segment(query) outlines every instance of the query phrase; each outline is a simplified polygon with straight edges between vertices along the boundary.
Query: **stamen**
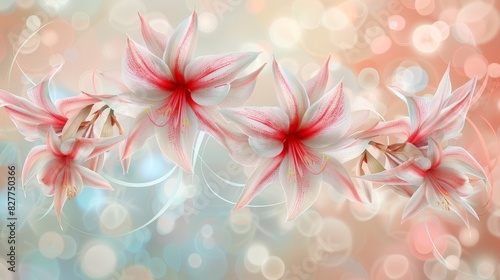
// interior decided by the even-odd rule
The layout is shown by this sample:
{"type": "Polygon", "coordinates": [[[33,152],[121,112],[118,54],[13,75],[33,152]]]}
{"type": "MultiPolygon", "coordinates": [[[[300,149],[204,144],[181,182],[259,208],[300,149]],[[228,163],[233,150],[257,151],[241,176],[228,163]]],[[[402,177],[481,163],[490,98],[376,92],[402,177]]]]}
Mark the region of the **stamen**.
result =
{"type": "Polygon", "coordinates": [[[446,211],[450,211],[451,209],[450,207],[451,205],[449,201],[446,197],[447,196],[443,196],[443,201],[438,201],[438,205],[444,210],[446,211]]]}
{"type": "Polygon", "coordinates": [[[76,196],[78,192],[78,191],[75,187],[71,186],[73,187],[67,187],[66,192],[67,198],[70,200],[76,196]]]}

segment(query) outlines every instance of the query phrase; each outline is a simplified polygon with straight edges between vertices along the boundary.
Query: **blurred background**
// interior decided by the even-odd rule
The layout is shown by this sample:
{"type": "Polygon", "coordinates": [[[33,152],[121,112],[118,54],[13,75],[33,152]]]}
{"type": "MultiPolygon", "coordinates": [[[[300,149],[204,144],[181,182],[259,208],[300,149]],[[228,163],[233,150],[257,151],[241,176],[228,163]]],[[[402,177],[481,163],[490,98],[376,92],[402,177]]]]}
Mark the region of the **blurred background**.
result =
{"type": "MultiPolygon", "coordinates": [[[[248,105],[277,105],[270,66],[273,56],[302,80],[309,79],[330,56],[330,87],[342,79],[353,109],[372,109],[388,120],[407,115],[406,104],[386,90],[388,85],[398,86],[410,94],[433,95],[440,79],[449,65],[453,90],[475,76],[478,80],[477,89],[483,86],[482,95],[470,109],[462,137],[449,143],[466,148],[492,176],[493,194],[480,188],[470,201],[481,220],[470,219],[470,230],[455,215],[442,211],[427,210],[404,224],[400,223],[402,210],[408,200],[384,188],[375,189],[372,204],[363,205],[347,202],[325,184],[316,204],[295,221],[286,224],[284,200],[280,186],[270,186],[245,209],[231,211],[250,170],[233,162],[221,146],[206,135],[200,134],[196,147],[196,172],[189,175],[180,173],[160,152],[155,141],[150,142],[134,156],[129,175],[122,175],[116,151],[110,151],[103,173],[116,190],[112,193],[86,188],[73,200],[66,203],[61,230],[51,206],[52,199],[43,196],[36,182],[31,182],[24,198],[18,177],[17,192],[17,273],[7,272],[7,246],[6,207],[7,165],[15,165],[19,173],[30,148],[41,143],[25,141],[4,111],[0,109],[0,163],[1,208],[0,279],[44,280],[49,279],[343,279],[500,279],[500,208],[498,153],[500,96],[498,89],[500,78],[500,2],[492,0],[381,0],[354,1],[284,0],[198,0],[176,1],[103,0],[83,1],[55,0],[0,0],[0,88],[26,98],[26,90],[57,65],[64,65],[52,82],[52,99],[74,95],[83,90],[92,92],[92,75],[96,70],[119,73],[127,35],[142,44],[138,11],[158,31],[168,34],[196,8],[199,24],[198,55],[240,51],[260,51],[260,55],[248,72],[267,62],[248,105]]],[[[97,90],[106,93],[106,88],[97,86],[97,90]]],[[[123,118],[125,126],[133,120],[123,118]]]]}

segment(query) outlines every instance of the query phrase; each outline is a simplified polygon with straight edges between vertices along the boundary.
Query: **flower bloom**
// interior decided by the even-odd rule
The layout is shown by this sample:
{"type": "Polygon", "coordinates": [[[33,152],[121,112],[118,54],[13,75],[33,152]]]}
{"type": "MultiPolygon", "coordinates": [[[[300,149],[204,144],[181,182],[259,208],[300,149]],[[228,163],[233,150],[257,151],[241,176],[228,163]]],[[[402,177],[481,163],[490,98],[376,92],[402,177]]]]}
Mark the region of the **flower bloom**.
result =
{"type": "Polygon", "coordinates": [[[392,92],[406,102],[409,113],[409,118],[403,118],[391,121],[383,122],[378,123],[370,129],[363,133],[364,137],[383,136],[387,136],[392,135],[404,138],[406,142],[411,143],[419,148],[427,145],[428,138],[431,137],[440,142],[459,137],[464,125],[467,112],[471,104],[471,100],[476,82],[475,77],[451,93],[451,84],[449,76],[449,69],[447,69],[440,82],[435,95],[431,98],[426,97],[412,96],[395,87],[388,87],[392,92]]]}
{"type": "Polygon", "coordinates": [[[147,48],[142,47],[129,38],[123,62],[123,81],[134,93],[123,97],[147,108],[145,113],[138,118],[127,139],[122,155],[122,160],[126,160],[151,137],[155,136],[162,152],[185,171],[192,172],[192,157],[194,141],[199,128],[206,131],[223,145],[224,143],[223,131],[218,124],[218,120],[223,120],[217,111],[221,107],[241,106],[249,96],[255,84],[255,79],[262,68],[242,78],[236,77],[255,60],[257,54],[251,52],[201,56],[193,59],[197,38],[197,17],[195,11],[191,16],[178,26],[169,37],[155,31],[141,18],[141,29],[147,48]]]}
{"type": "Polygon", "coordinates": [[[362,201],[363,199],[354,187],[346,169],[336,160],[325,155],[330,147],[341,141],[350,127],[351,119],[348,101],[344,94],[341,83],[325,94],[324,91],[328,77],[328,61],[324,66],[319,75],[304,87],[296,78],[274,60],[273,67],[275,87],[280,107],[245,107],[221,110],[224,116],[236,124],[248,138],[248,142],[252,149],[260,158],[253,172],[250,176],[235,207],[237,209],[245,206],[268,185],[274,182],[280,182],[285,194],[287,206],[287,220],[291,221],[310,207],[317,198],[323,180],[348,198],[355,201],[362,201]],[[310,104],[311,99],[316,102],[310,104]]]}
{"type": "Polygon", "coordinates": [[[402,223],[418,213],[428,205],[435,209],[441,209],[457,213],[464,222],[468,225],[467,211],[475,217],[479,219],[476,213],[466,200],[473,192],[472,182],[479,180],[486,180],[486,176],[482,168],[472,156],[463,148],[450,146],[443,150],[439,143],[432,138],[429,138],[427,152],[426,154],[417,152],[420,151],[414,147],[413,152],[413,156],[396,167],[378,173],[367,175],[360,177],[366,180],[392,185],[396,188],[404,188],[412,190],[411,197],[403,211],[402,223]]]}
{"type": "Polygon", "coordinates": [[[36,175],[39,183],[42,184],[42,190],[48,196],[54,196],[54,206],[57,216],[60,222],[62,207],[67,199],[71,199],[81,191],[84,185],[91,187],[109,190],[113,190],[110,184],[101,175],[81,165],[86,161],[100,155],[111,148],[118,143],[123,140],[122,136],[98,139],[92,138],[72,138],[62,142],[55,132],[53,128],[49,128],[46,137],[46,145],[38,146],[34,147],[27,156],[22,173],[23,186],[36,175]]]}
{"type": "MultiPolygon", "coordinates": [[[[77,114],[84,108],[93,104],[99,100],[87,95],[81,95],[74,97],[61,99],[54,103],[50,98],[50,93],[49,86],[52,78],[61,68],[60,66],[54,68],[43,78],[41,82],[28,90],[28,96],[29,100],[2,90],[0,90],[0,107],[4,108],[14,123],[21,134],[25,136],[27,140],[33,141],[39,138],[43,138],[49,127],[52,127],[57,134],[63,133],[63,127],[69,122],[80,124],[81,122],[82,114],[77,114]]],[[[77,129],[77,127],[67,126],[67,130],[77,129]]]]}

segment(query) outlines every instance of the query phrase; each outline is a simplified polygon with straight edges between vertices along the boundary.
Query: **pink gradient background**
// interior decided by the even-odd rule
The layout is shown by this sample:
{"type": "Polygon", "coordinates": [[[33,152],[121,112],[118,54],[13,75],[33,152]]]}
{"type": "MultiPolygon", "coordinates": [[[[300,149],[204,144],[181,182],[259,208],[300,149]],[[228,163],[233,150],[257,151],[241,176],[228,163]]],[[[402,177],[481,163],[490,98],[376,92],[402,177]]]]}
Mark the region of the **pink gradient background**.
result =
{"type": "MultiPolygon", "coordinates": [[[[96,217],[99,229],[84,223],[91,205],[69,206],[65,219],[70,225],[81,224],[61,231],[53,214],[36,221],[50,205],[49,200],[39,201],[34,190],[23,200],[19,185],[18,216],[24,223],[18,229],[17,237],[28,241],[18,247],[18,261],[25,274],[13,274],[5,270],[5,242],[0,243],[0,279],[68,279],[72,277],[88,279],[472,279],[476,276],[486,279],[500,279],[500,206],[498,157],[500,125],[500,96],[498,89],[500,78],[500,2],[472,0],[333,1],[305,0],[235,0],[135,1],[5,0],[0,5],[0,88],[25,97],[31,81],[39,81],[54,65],[65,64],[54,80],[59,92],[54,98],[74,94],[81,90],[92,91],[91,76],[94,70],[119,72],[127,35],[142,43],[138,11],[159,31],[168,33],[196,8],[199,17],[200,33],[197,55],[238,51],[261,51],[252,69],[263,63],[270,63],[273,55],[302,80],[309,78],[330,55],[331,84],[343,80],[354,109],[370,108],[390,120],[407,114],[406,104],[386,90],[386,86],[397,85],[417,95],[432,95],[448,64],[454,89],[476,76],[478,80],[477,88],[484,84],[482,96],[470,109],[462,137],[450,142],[468,149],[492,177],[493,194],[481,190],[470,200],[482,220],[471,219],[470,232],[455,215],[429,210],[401,226],[401,212],[407,200],[383,188],[375,190],[373,204],[359,205],[346,202],[324,186],[316,205],[294,222],[284,224],[284,206],[252,207],[231,213],[231,204],[215,195],[206,195],[202,175],[187,176],[172,206],[141,230],[128,236],[112,237],[111,227],[119,234],[147,222],[161,207],[138,211],[162,193],[169,193],[172,182],[134,192],[124,188],[118,196],[105,196],[105,201],[121,205],[126,219],[113,228],[98,206],[90,213],[96,217]],[[131,248],[126,238],[139,238],[139,248],[131,248]],[[199,197],[208,196],[208,205],[197,209],[199,197]],[[62,247],[60,254],[48,252],[47,246],[62,247]],[[109,257],[99,261],[101,268],[92,257],[96,254],[109,257]],[[194,216],[185,217],[190,206],[196,209],[194,216]],[[435,253],[431,239],[448,265],[435,253]],[[126,200],[134,195],[139,200],[126,200]]],[[[15,146],[19,172],[25,155],[34,144],[24,140],[4,111],[0,109],[0,141],[15,146]]],[[[255,90],[247,105],[277,105],[272,82],[272,74],[268,64],[259,78],[255,90]]],[[[212,145],[202,157],[219,176],[230,168],[230,157],[220,157],[221,148],[209,141],[212,145]]],[[[271,204],[282,201],[282,194],[271,189],[262,203],[271,204]]],[[[239,188],[222,188],[220,196],[234,198],[239,195],[239,188]]],[[[6,186],[6,167],[0,167],[0,186],[6,186]]],[[[246,170],[239,170],[232,180],[243,183],[246,170]]],[[[134,179],[152,179],[139,170],[134,179]]]]}

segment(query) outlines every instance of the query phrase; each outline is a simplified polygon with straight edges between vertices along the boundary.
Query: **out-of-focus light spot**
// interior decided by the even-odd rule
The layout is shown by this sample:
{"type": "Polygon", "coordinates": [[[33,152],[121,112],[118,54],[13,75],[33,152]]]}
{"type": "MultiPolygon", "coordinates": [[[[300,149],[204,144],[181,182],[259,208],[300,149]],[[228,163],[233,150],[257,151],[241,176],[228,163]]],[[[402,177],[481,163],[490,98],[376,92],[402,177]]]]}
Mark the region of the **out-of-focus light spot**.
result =
{"type": "Polygon", "coordinates": [[[479,264],[477,268],[478,275],[484,279],[489,279],[493,274],[495,270],[493,264],[490,262],[483,262],[479,264]]]}
{"type": "Polygon", "coordinates": [[[460,232],[459,237],[460,242],[465,246],[471,247],[475,245],[479,240],[479,234],[478,230],[474,227],[470,227],[470,229],[464,227],[460,232]]]}
{"type": "Polygon", "coordinates": [[[49,64],[51,67],[55,67],[64,64],[65,60],[63,56],[60,54],[54,54],[50,56],[49,60],[49,64]]]}
{"type": "Polygon", "coordinates": [[[173,30],[172,26],[169,23],[166,19],[162,18],[156,18],[149,20],[149,22],[150,25],[154,30],[163,34],[170,35],[173,30]]]}
{"type": "Polygon", "coordinates": [[[338,9],[339,8],[332,7],[327,10],[323,13],[322,20],[323,25],[327,28],[331,30],[342,30],[346,28],[350,23],[349,19],[342,10],[338,9]]]}
{"type": "Polygon", "coordinates": [[[446,257],[445,258],[446,263],[445,264],[448,269],[453,270],[457,269],[458,268],[460,264],[460,260],[458,256],[454,255],[450,255],[446,257]]]}
{"type": "Polygon", "coordinates": [[[208,33],[213,32],[216,28],[218,24],[218,21],[216,15],[210,12],[204,12],[198,15],[198,23],[199,29],[201,32],[208,33]]]}
{"type": "Polygon", "coordinates": [[[360,72],[358,76],[358,81],[361,87],[366,90],[370,90],[374,89],[378,86],[379,82],[379,75],[376,69],[372,68],[365,68],[360,71],[360,72]]]}
{"type": "Polygon", "coordinates": [[[261,12],[265,5],[265,0],[254,0],[252,1],[246,1],[246,7],[247,9],[250,13],[257,14],[261,12]]]}
{"type": "Polygon", "coordinates": [[[64,249],[64,241],[61,235],[55,232],[49,231],[40,236],[38,244],[38,247],[42,255],[46,256],[48,258],[56,258],[60,256],[64,249]]]}
{"type": "Polygon", "coordinates": [[[500,17],[497,10],[492,3],[486,3],[483,1],[471,1],[462,7],[457,16],[456,21],[457,24],[465,24],[471,32],[477,44],[482,44],[488,42],[494,38],[495,38],[500,28],[500,17]]]}
{"type": "Polygon", "coordinates": [[[188,258],[188,264],[193,268],[197,268],[201,266],[203,261],[200,255],[196,253],[192,253],[188,258]]]}
{"type": "Polygon", "coordinates": [[[488,67],[488,75],[493,78],[499,78],[500,76],[500,64],[496,63],[491,63],[488,67]]]}
{"type": "Polygon", "coordinates": [[[251,211],[247,208],[244,208],[237,211],[234,211],[230,213],[229,222],[230,220],[230,226],[232,230],[236,233],[241,234],[248,232],[251,228],[253,224],[253,220],[251,211]]]}
{"type": "Polygon", "coordinates": [[[466,75],[470,78],[472,78],[476,76],[480,79],[484,77],[487,73],[488,69],[488,64],[486,59],[482,55],[478,54],[473,54],[466,59],[464,63],[464,71],[466,75]]]}
{"type": "Polygon", "coordinates": [[[313,210],[308,210],[299,217],[295,223],[296,226],[298,231],[303,235],[307,237],[311,237],[317,235],[319,232],[323,224],[321,215],[317,212],[313,210]]]}
{"type": "Polygon", "coordinates": [[[318,64],[314,63],[309,63],[305,65],[304,65],[303,69],[302,67],[301,75],[304,80],[307,80],[313,77],[318,71],[320,67],[318,64]]]}
{"type": "Polygon", "coordinates": [[[87,29],[90,23],[90,17],[86,14],[82,12],[78,12],[74,13],[71,19],[71,22],[73,27],[78,30],[82,30],[87,29]]]}
{"type": "Polygon", "coordinates": [[[297,16],[300,24],[302,28],[308,29],[312,29],[316,28],[320,25],[321,21],[322,14],[324,10],[324,4],[317,0],[295,0],[292,5],[292,9],[297,16]]]}
{"type": "Polygon", "coordinates": [[[429,80],[427,72],[419,66],[411,66],[407,68],[402,67],[398,67],[393,75],[392,80],[392,85],[396,86],[405,91],[409,93],[415,93],[420,91],[426,88],[429,80]]]}
{"type": "Polygon", "coordinates": [[[371,26],[367,28],[364,33],[364,38],[367,43],[369,43],[373,40],[377,38],[385,35],[385,33],[384,29],[379,26],[371,26]]]}
{"type": "Polygon", "coordinates": [[[128,210],[122,205],[118,203],[112,203],[105,207],[100,217],[100,225],[102,229],[107,230],[114,230],[119,228],[130,218],[128,210]]]}
{"type": "Polygon", "coordinates": [[[442,41],[446,40],[449,36],[450,30],[449,26],[446,22],[442,21],[437,21],[432,24],[433,28],[434,27],[438,30],[441,37],[441,41],[442,41]]]}
{"type": "Polygon", "coordinates": [[[139,18],[137,14],[139,12],[144,15],[146,11],[145,5],[141,1],[135,0],[124,0],[116,3],[110,10],[108,14],[108,19],[111,25],[116,29],[124,31],[136,29],[139,25],[139,18]]]}
{"type": "Polygon", "coordinates": [[[349,255],[352,249],[353,241],[353,237],[352,232],[349,226],[343,221],[338,219],[332,218],[324,218],[323,221],[323,225],[320,230],[316,236],[316,240],[318,248],[334,255],[338,255],[338,258],[333,258],[327,261],[327,264],[334,266],[339,264],[343,262],[349,255]]]}
{"type": "Polygon", "coordinates": [[[398,279],[402,277],[408,272],[409,266],[409,262],[407,258],[405,256],[401,255],[391,255],[384,259],[384,269],[387,276],[392,279],[398,279]]]}
{"type": "Polygon", "coordinates": [[[389,17],[388,21],[388,25],[391,30],[399,31],[405,28],[406,24],[406,22],[404,18],[402,16],[398,15],[393,15],[389,17]]]}
{"type": "Polygon", "coordinates": [[[155,257],[152,257],[148,262],[148,266],[149,270],[153,277],[157,278],[158,279],[163,279],[167,272],[167,268],[163,260],[159,258],[155,257]]]}
{"type": "Polygon", "coordinates": [[[269,256],[269,254],[268,250],[264,245],[258,244],[254,244],[249,248],[247,252],[246,257],[250,263],[256,266],[261,266],[266,260],[269,256]]]}
{"type": "Polygon", "coordinates": [[[203,237],[207,238],[212,236],[213,232],[213,230],[212,226],[211,226],[207,224],[206,224],[202,227],[201,231],[201,235],[202,233],[203,237]]]}
{"type": "Polygon", "coordinates": [[[41,32],[41,42],[46,46],[51,47],[57,44],[59,37],[59,36],[56,32],[51,29],[43,29],[41,32]]]}
{"type": "Polygon", "coordinates": [[[439,47],[441,40],[441,35],[439,30],[435,27],[431,25],[420,25],[413,33],[412,39],[414,47],[418,50],[425,53],[430,53],[435,51],[439,47]]]}
{"type": "Polygon", "coordinates": [[[17,5],[18,7],[23,9],[27,9],[31,7],[35,4],[36,0],[17,0],[17,5]]]}
{"type": "Polygon", "coordinates": [[[102,278],[107,276],[111,274],[115,270],[117,262],[117,258],[115,253],[113,249],[106,245],[100,244],[99,245],[95,245],[89,248],[84,254],[81,264],[83,272],[89,277],[94,278],[102,278]]]}
{"type": "Polygon", "coordinates": [[[164,235],[168,234],[172,232],[175,226],[176,220],[173,214],[169,212],[166,212],[158,218],[157,223],[157,231],[160,235],[164,235]]]}
{"type": "Polygon", "coordinates": [[[59,258],[61,259],[68,260],[74,257],[77,251],[78,247],[76,242],[74,238],[68,235],[63,235],[64,245],[64,249],[62,253],[60,254],[59,258]]]}
{"type": "Polygon", "coordinates": [[[435,6],[435,4],[433,0],[416,0],[415,3],[415,8],[417,12],[421,15],[427,15],[431,14],[434,10],[435,6]]]}
{"type": "Polygon", "coordinates": [[[424,267],[424,272],[428,279],[446,279],[447,273],[448,273],[448,269],[442,264],[440,260],[439,261],[435,259],[428,259],[424,264],[423,269],[424,267]]]}
{"type": "Polygon", "coordinates": [[[281,279],[285,271],[285,265],[283,261],[278,257],[274,256],[269,256],[266,260],[262,266],[261,271],[264,277],[269,280],[274,280],[281,279]]]}
{"type": "Polygon", "coordinates": [[[32,15],[28,17],[26,21],[26,26],[29,30],[34,31],[41,27],[41,21],[39,17],[35,15],[32,15]]]}
{"type": "Polygon", "coordinates": [[[371,51],[375,54],[381,54],[387,52],[391,46],[392,42],[390,38],[388,36],[382,35],[384,36],[380,36],[371,41],[370,46],[371,51]]]}
{"type": "MultiPolygon", "coordinates": [[[[460,262],[460,258],[462,254],[462,248],[460,243],[457,238],[449,234],[445,235],[442,235],[435,240],[435,244],[437,248],[445,248],[441,254],[447,261],[450,260],[448,265],[450,269],[454,268],[458,268],[460,262]]],[[[434,252],[434,255],[437,256],[437,252],[434,252]]]]}
{"type": "Polygon", "coordinates": [[[270,27],[269,32],[271,41],[277,46],[285,48],[290,47],[294,45],[299,41],[300,37],[300,27],[296,21],[292,19],[288,18],[280,18],[273,22],[270,27]]]}

